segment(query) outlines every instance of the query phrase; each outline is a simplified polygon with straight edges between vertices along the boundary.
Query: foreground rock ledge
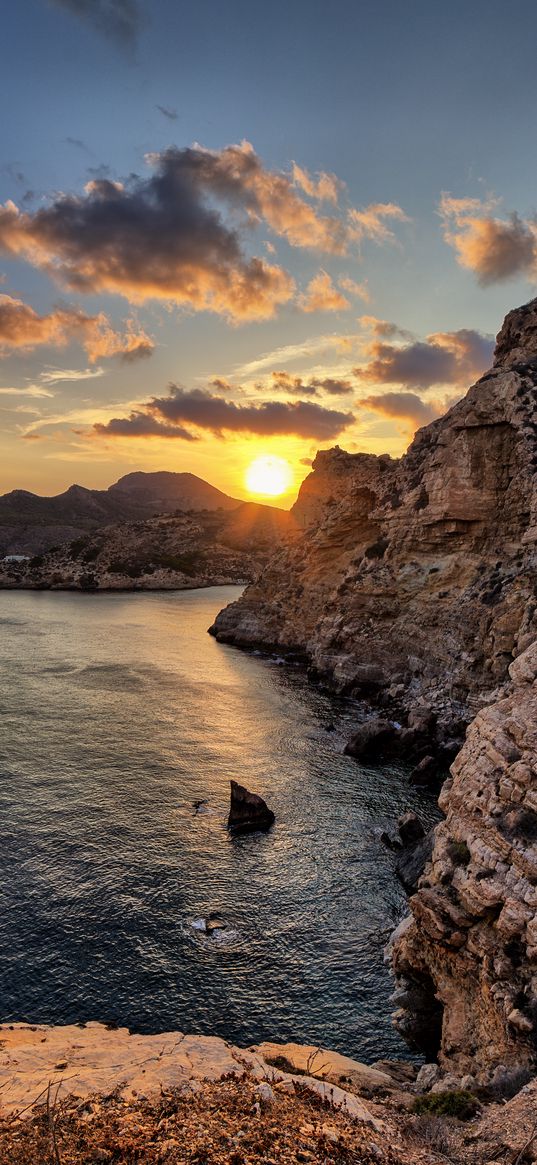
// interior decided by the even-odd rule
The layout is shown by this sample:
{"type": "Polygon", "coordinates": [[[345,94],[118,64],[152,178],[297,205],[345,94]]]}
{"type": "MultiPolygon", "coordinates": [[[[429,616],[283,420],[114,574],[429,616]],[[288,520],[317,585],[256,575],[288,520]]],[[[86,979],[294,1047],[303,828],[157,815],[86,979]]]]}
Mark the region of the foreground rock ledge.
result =
{"type": "MultiPolygon", "coordinates": [[[[217,1037],[189,1035],[177,1032],[148,1035],[131,1034],[127,1028],[111,1029],[98,1022],[61,1026],[16,1024],[0,1026],[0,1115],[21,1112],[46,1098],[48,1085],[52,1082],[60,1100],[68,1094],[83,1098],[96,1094],[108,1094],[116,1090],[125,1098],[144,1098],[159,1094],[162,1089],[198,1090],[203,1081],[219,1081],[230,1074],[240,1077],[247,1071],[258,1081],[277,1082],[293,1081],[295,1075],[272,1066],[256,1048],[240,1049],[217,1037]]],[[[336,1109],[341,1108],[352,1118],[379,1130],[382,1126],[352,1091],[345,1091],[331,1080],[336,1071],[374,1087],[394,1087],[390,1077],[346,1057],[323,1051],[322,1059],[326,1081],[305,1074],[297,1061],[299,1079],[336,1109]]],[[[298,1045],[284,1046],[289,1058],[298,1045]]],[[[317,1049],[304,1048],[305,1061],[317,1049]]],[[[266,1050],[281,1050],[282,1045],[265,1045],[266,1050]]]]}

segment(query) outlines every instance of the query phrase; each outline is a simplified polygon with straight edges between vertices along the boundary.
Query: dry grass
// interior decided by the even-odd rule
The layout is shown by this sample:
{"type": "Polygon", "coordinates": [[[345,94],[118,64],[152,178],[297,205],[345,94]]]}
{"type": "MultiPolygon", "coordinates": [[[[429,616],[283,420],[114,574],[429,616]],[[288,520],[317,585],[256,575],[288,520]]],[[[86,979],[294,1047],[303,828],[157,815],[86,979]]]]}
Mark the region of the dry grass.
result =
{"type": "Polygon", "coordinates": [[[334,1112],[315,1094],[297,1082],[293,1094],[275,1088],[273,1101],[263,1101],[251,1075],[204,1085],[199,1092],[189,1095],[168,1092],[152,1102],[141,1098],[128,1101],[116,1095],[83,1101],[70,1097],[58,1104],[50,1094],[22,1119],[4,1118],[0,1123],[0,1165],[143,1165],[305,1165],[408,1165],[408,1154],[403,1158],[386,1144],[386,1139],[365,1125],[353,1123],[344,1113],[334,1112]]]}

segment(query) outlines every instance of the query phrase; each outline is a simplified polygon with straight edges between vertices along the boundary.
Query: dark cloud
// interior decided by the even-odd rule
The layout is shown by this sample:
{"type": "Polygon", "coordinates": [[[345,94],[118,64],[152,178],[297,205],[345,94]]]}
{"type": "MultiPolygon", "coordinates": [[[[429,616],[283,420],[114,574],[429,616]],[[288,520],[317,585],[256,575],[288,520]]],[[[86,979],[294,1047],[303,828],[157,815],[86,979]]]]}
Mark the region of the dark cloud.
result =
{"type": "Polygon", "coordinates": [[[300,459],[300,464],[310,467],[311,467],[313,463],[313,459],[310,457],[305,457],[300,459]]]}
{"type": "MultiPolygon", "coordinates": [[[[214,203],[219,198],[228,200],[228,211],[251,206],[248,189],[232,176],[230,159],[198,149],[170,150],[154,159],[154,173],[146,180],[134,177],[124,186],[105,177],[88,182],[84,196],[62,196],[33,214],[20,212],[11,202],[0,208],[0,247],[8,254],[22,255],[76,291],[120,293],[136,303],[154,297],[224,314],[235,320],[272,316],[276,306],[292,297],[294,283],[282,268],[245,255],[237,227],[228,225],[214,203]]],[[[238,157],[251,157],[238,149],[238,157]]]]}
{"type": "Polygon", "coordinates": [[[72,340],[77,340],[85,349],[91,361],[104,357],[115,356],[129,362],[152,355],[154,348],[153,342],[143,331],[137,329],[133,321],[128,321],[126,333],[120,334],[114,329],[105,315],[90,316],[77,309],[58,307],[42,317],[30,305],[3,293],[0,297],[0,355],[17,349],[30,350],[42,345],[64,346],[72,340]]]}
{"type": "Polygon", "coordinates": [[[476,199],[457,199],[444,194],[440,207],[444,222],[444,238],[455,250],[459,264],[475,273],[479,285],[486,286],[520,276],[534,279],[537,272],[537,224],[535,219],[524,219],[514,211],[504,220],[491,214],[493,203],[483,203],[476,199]]]}
{"type": "Polygon", "coordinates": [[[158,104],[157,103],[156,107],[159,112],[166,118],[172,121],[176,121],[178,117],[177,110],[158,104]]]}
{"type": "Polygon", "coordinates": [[[115,437],[161,437],[179,439],[187,441],[194,441],[198,438],[193,434],[178,425],[161,423],[157,418],[148,413],[140,411],[134,411],[126,418],[114,418],[105,424],[97,423],[93,426],[95,432],[99,435],[115,437]]]}
{"type": "Polygon", "coordinates": [[[368,350],[371,357],[369,363],[353,370],[357,376],[372,383],[397,384],[426,389],[434,385],[465,384],[479,377],[491,365],[494,343],[492,338],[470,329],[462,329],[456,332],[435,333],[427,337],[426,341],[417,341],[398,346],[378,341],[373,342],[368,350]]]}
{"type": "Polygon", "coordinates": [[[353,391],[352,383],[347,379],[328,377],[321,378],[313,376],[306,381],[300,376],[295,376],[285,371],[276,371],[271,374],[273,386],[292,394],[301,395],[317,396],[323,393],[330,395],[350,395],[353,391]]]}
{"type": "Polygon", "coordinates": [[[413,428],[428,424],[442,413],[443,409],[436,405],[423,402],[419,396],[410,392],[387,392],[387,393],[361,398],[358,403],[360,407],[377,412],[387,417],[409,421],[413,428]]]}
{"type": "MultiPolygon", "coordinates": [[[[262,225],[294,246],[343,255],[356,239],[356,223],[349,210],[338,210],[325,216],[299,193],[288,174],[268,170],[248,142],[217,151],[195,147],[183,149],[171,148],[147,159],[153,170],[149,177],[131,176],[124,184],[99,176],[88,183],[82,195],[61,195],[32,213],[23,213],[11,202],[0,208],[0,248],[7,254],[23,257],[77,291],[120,293],[135,303],[156,298],[186,305],[195,310],[211,310],[235,320],[268,318],[295,293],[294,279],[280,267],[261,258],[249,256],[246,245],[254,227],[262,225]]],[[[376,208],[371,221],[372,236],[378,243],[383,237],[374,226],[380,209],[376,208]]]]}
{"type": "Polygon", "coordinates": [[[141,17],[138,0],[49,0],[55,6],[71,13],[92,26],[101,33],[124,47],[133,48],[136,44],[141,24],[141,17]]]}
{"type": "Polygon", "coordinates": [[[153,422],[170,430],[162,435],[171,436],[173,427],[187,425],[211,432],[219,436],[226,432],[259,434],[264,436],[292,435],[319,440],[329,440],[336,436],[354,421],[353,415],[330,409],[305,401],[288,402],[274,401],[239,404],[203,390],[186,390],[172,385],[168,396],[153,398],[125,420],[116,419],[105,425],[94,426],[98,434],[127,435],[131,421],[135,424],[137,435],[143,435],[140,430],[144,417],[149,418],[149,436],[157,433],[153,422]]]}

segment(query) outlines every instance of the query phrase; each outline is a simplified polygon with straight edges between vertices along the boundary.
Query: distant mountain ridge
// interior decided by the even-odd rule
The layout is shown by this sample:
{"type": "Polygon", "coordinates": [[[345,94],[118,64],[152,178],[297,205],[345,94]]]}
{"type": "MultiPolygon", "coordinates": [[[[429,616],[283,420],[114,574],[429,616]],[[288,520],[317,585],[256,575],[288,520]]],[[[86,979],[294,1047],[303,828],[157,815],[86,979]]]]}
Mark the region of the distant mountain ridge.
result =
{"type": "Polygon", "coordinates": [[[47,498],[22,489],[17,489],[0,496],[0,558],[12,554],[32,555],[44,552],[105,526],[132,520],[150,518],[160,513],[215,511],[238,511],[247,506],[250,521],[258,518],[265,528],[283,531],[288,528],[290,520],[287,512],[272,506],[243,502],[231,497],[192,473],[164,471],[148,473],[136,471],[124,476],[105,490],[88,489],[75,483],[62,493],[47,498]]]}

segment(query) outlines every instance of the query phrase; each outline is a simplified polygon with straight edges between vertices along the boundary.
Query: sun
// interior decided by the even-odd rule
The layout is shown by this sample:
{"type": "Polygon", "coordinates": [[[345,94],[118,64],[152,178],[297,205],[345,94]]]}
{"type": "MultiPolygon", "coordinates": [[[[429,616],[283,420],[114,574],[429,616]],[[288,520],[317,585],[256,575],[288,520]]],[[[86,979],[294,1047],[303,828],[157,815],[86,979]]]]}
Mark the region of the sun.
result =
{"type": "Polygon", "coordinates": [[[282,457],[266,455],[256,458],[247,468],[245,474],[245,481],[249,492],[254,494],[274,497],[283,494],[291,487],[293,476],[292,468],[289,462],[282,457]]]}

